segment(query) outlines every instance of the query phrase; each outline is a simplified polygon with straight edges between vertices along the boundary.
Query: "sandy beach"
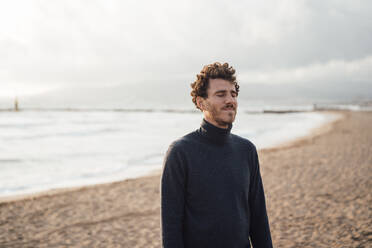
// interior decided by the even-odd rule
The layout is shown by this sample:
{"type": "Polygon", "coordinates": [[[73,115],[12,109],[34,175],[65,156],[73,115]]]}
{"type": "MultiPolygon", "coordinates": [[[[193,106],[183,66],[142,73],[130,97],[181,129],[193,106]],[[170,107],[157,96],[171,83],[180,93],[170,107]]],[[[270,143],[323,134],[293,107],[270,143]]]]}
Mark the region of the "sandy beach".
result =
{"type": "MultiPolygon", "coordinates": [[[[372,247],[372,112],[343,112],[344,118],[326,126],[307,137],[276,148],[259,151],[261,170],[265,189],[268,212],[274,247],[372,247]]],[[[157,247],[161,247],[160,218],[160,171],[150,176],[118,182],[79,188],[53,191],[24,197],[0,199],[0,247],[157,247]]]]}

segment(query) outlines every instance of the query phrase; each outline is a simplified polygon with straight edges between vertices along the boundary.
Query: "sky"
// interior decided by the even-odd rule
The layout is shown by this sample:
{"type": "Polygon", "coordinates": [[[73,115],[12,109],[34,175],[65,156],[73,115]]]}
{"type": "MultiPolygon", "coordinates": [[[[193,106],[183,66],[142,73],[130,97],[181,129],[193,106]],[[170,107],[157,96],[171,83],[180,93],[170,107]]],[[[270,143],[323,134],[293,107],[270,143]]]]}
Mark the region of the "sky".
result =
{"type": "Polygon", "coordinates": [[[190,101],[189,87],[204,65],[217,61],[227,62],[236,69],[242,97],[248,99],[323,99],[339,100],[372,99],[372,1],[366,0],[250,0],[223,1],[215,0],[197,0],[179,1],[169,0],[147,1],[142,0],[112,1],[97,0],[77,1],[0,0],[0,104],[17,96],[32,105],[45,103],[71,105],[125,105],[133,106],[138,102],[165,101],[178,102],[190,101]]]}

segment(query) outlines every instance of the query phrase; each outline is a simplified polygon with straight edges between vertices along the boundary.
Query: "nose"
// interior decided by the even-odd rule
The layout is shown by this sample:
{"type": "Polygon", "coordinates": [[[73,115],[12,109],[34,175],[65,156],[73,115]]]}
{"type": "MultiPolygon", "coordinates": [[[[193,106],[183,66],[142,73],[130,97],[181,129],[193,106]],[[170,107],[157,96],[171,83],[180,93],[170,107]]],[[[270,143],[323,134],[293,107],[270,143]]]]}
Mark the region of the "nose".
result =
{"type": "Polygon", "coordinates": [[[234,107],[237,101],[235,96],[234,98],[231,94],[227,94],[226,98],[225,99],[225,104],[234,104],[234,107]]]}

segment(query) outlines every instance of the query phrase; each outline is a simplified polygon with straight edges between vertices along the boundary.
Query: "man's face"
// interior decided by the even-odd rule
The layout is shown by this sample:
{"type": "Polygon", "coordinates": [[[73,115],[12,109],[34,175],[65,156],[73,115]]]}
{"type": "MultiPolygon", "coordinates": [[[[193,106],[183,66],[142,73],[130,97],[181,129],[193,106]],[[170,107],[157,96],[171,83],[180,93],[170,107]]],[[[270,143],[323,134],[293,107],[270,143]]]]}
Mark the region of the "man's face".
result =
{"type": "Polygon", "coordinates": [[[237,112],[237,93],[234,84],[226,80],[222,79],[209,79],[209,86],[207,90],[207,98],[203,98],[199,97],[199,106],[202,110],[204,114],[204,118],[209,122],[221,128],[227,128],[229,124],[233,123],[237,112]]]}

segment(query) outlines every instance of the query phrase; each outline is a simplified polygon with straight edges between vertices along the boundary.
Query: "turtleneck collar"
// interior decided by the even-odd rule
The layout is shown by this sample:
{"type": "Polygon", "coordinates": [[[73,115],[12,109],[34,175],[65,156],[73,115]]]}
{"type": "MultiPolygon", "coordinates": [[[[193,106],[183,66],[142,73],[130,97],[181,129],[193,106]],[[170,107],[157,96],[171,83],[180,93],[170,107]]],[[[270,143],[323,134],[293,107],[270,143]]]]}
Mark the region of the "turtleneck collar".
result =
{"type": "Polygon", "coordinates": [[[232,126],[232,124],[229,124],[227,129],[217,127],[212,124],[208,122],[203,118],[201,125],[202,126],[198,129],[198,133],[212,142],[212,143],[223,144],[228,140],[232,126]]]}

